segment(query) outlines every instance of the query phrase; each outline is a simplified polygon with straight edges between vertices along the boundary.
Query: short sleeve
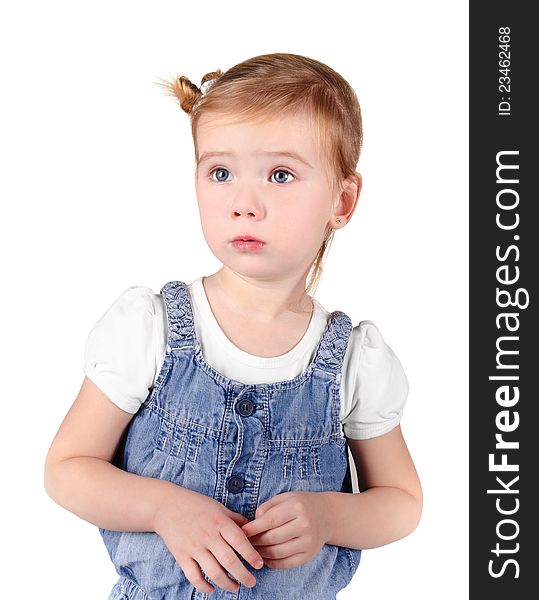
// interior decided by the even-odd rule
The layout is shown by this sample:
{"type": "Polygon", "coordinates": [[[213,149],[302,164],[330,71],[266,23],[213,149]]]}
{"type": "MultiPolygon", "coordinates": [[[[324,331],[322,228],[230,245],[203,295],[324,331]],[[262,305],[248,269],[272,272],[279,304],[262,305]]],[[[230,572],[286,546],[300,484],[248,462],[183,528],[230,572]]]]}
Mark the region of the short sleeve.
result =
{"type": "Polygon", "coordinates": [[[343,408],[344,415],[343,428],[345,436],[354,439],[366,439],[382,435],[394,429],[400,422],[409,391],[409,384],[401,363],[391,348],[385,341],[375,324],[370,321],[363,321],[352,331],[347,359],[343,408]]]}
{"type": "Polygon", "coordinates": [[[156,315],[155,293],[148,287],[134,286],[125,290],[98,320],[90,332],[86,342],[84,353],[84,373],[90,379],[120,408],[132,414],[136,413],[146,398],[155,378],[158,350],[156,346],[158,337],[156,330],[159,315],[156,315]]]}

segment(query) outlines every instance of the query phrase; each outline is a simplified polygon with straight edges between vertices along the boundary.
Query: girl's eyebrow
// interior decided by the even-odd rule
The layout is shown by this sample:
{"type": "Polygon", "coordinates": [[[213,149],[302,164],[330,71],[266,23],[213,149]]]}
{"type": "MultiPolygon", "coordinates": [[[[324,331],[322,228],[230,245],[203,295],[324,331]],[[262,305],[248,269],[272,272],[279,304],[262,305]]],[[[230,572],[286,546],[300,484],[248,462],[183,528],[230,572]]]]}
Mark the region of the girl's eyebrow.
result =
{"type": "Polygon", "coordinates": [[[263,154],[274,156],[281,156],[289,158],[295,160],[304,164],[310,168],[314,168],[311,164],[297,153],[292,151],[268,151],[263,154]]]}
{"type": "MultiPolygon", "coordinates": [[[[310,163],[295,152],[291,151],[265,151],[258,153],[273,156],[280,156],[289,158],[295,160],[304,164],[310,168],[314,168],[310,163]]],[[[219,151],[215,152],[204,152],[199,158],[198,164],[200,165],[203,162],[212,158],[225,156],[234,158],[235,154],[231,152],[219,151]]]]}

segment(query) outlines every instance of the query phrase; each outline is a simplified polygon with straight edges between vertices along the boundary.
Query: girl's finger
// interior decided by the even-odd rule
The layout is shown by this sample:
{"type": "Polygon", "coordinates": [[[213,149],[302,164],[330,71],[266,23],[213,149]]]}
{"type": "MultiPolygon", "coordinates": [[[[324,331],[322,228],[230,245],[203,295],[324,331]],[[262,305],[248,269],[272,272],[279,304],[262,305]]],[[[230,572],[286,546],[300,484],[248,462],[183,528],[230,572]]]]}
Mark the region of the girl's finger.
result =
{"type": "Polygon", "coordinates": [[[293,539],[297,538],[302,534],[295,525],[295,520],[291,520],[280,526],[249,537],[250,543],[257,546],[281,544],[293,539]]]}
{"type": "MultiPolygon", "coordinates": [[[[214,555],[219,564],[239,582],[250,588],[256,586],[256,578],[247,569],[240,560],[232,547],[226,541],[222,540],[221,542],[217,542],[216,545],[211,547],[211,551],[214,555]]],[[[236,591],[239,586],[226,575],[226,579],[230,580],[226,583],[232,583],[232,588],[224,588],[230,591],[236,591]]]]}
{"type": "MultiPolygon", "coordinates": [[[[224,567],[219,560],[213,553],[213,548],[211,552],[208,550],[203,553],[202,557],[199,561],[205,573],[209,579],[222,589],[227,591],[234,592],[238,591],[239,587],[238,583],[230,578],[227,573],[228,567],[224,567]]],[[[226,558],[224,562],[234,563],[231,559],[226,558]]],[[[219,551],[217,553],[226,555],[226,553],[219,551]]],[[[251,574],[247,572],[250,577],[252,578],[251,574]]],[[[244,568],[243,565],[239,564],[244,568]]]]}
{"type": "Polygon", "coordinates": [[[279,544],[275,544],[259,547],[260,552],[266,561],[269,559],[285,559],[296,555],[305,554],[305,543],[298,537],[279,544]]]}
{"type": "Polygon", "coordinates": [[[249,522],[247,518],[243,515],[239,513],[236,513],[232,511],[229,511],[228,515],[234,522],[240,526],[241,526],[249,522]]]}
{"type": "Polygon", "coordinates": [[[280,506],[276,506],[269,509],[263,516],[252,521],[243,526],[242,529],[247,536],[250,537],[257,534],[271,529],[272,530],[286,523],[295,519],[295,515],[292,515],[280,506]]]}
{"type": "Polygon", "coordinates": [[[202,593],[211,593],[216,590],[210,583],[205,580],[201,571],[201,568],[197,561],[191,558],[186,558],[180,565],[186,577],[195,588],[202,593]]]}
{"type": "Polygon", "coordinates": [[[300,565],[308,561],[306,553],[298,553],[288,557],[281,559],[267,559],[267,563],[268,567],[275,569],[290,569],[300,565]]]}
{"type": "MultiPolygon", "coordinates": [[[[220,533],[223,539],[229,546],[235,550],[256,569],[262,568],[263,564],[262,558],[241,529],[230,522],[230,524],[221,528],[220,533]]],[[[247,570],[242,564],[242,568],[249,574],[247,570]]],[[[235,571],[233,574],[239,579],[238,575],[235,571]]]]}

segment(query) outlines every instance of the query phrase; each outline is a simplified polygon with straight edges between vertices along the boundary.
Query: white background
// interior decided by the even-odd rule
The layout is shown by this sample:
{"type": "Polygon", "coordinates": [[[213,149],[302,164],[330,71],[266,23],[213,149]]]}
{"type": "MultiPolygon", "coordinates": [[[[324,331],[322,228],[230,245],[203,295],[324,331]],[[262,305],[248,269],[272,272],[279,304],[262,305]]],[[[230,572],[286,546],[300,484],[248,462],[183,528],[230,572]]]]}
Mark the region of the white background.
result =
{"type": "Polygon", "coordinates": [[[342,600],[357,598],[461,599],[467,597],[468,470],[467,466],[468,266],[467,178],[468,168],[468,19],[466,2],[395,1],[391,2],[281,2],[103,2],[87,2],[10,2],[0,8],[0,44],[2,87],[0,119],[1,197],[1,375],[3,495],[4,596],[11,585],[19,598],[105,599],[117,578],[97,528],[56,504],[43,489],[43,464],[49,445],[83,382],[83,349],[91,327],[127,286],[146,285],[158,292],[165,282],[176,278],[187,282],[220,266],[205,244],[200,227],[193,184],[194,163],[188,116],[153,83],[156,79],[184,73],[198,83],[205,72],[227,68],[256,54],[291,51],[321,60],[340,72],[356,89],[363,110],[365,142],[359,166],[365,185],[352,222],[337,233],[316,298],[329,310],[344,310],[356,324],[365,318],[375,322],[404,365],[411,387],[402,427],[423,484],[425,501],[422,522],[412,535],[387,547],[365,551],[354,581],[337,596],[342,600]]]}

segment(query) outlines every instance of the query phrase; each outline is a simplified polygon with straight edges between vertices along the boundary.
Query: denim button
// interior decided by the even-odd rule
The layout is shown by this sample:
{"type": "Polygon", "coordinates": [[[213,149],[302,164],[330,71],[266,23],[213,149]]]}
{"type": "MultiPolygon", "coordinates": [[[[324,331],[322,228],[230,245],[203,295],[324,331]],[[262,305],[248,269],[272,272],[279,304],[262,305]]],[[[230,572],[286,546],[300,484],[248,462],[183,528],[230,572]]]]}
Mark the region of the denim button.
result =
{"type": "Polygon", "coordinates": [[[236,475],[232,475],[234,476],[229,477],[226,483],[227,489],[233,493],[238,493],[242,491],[244,487],[244,481],[242,477],[236,475]]]}
{"type": "Polygon", "coordinates": [[[237,405],[238,412],[243,416],[249,416],[254,412],[255,406],[253,402],[247,399],[243,399],[238,402],[237,405]]]}

